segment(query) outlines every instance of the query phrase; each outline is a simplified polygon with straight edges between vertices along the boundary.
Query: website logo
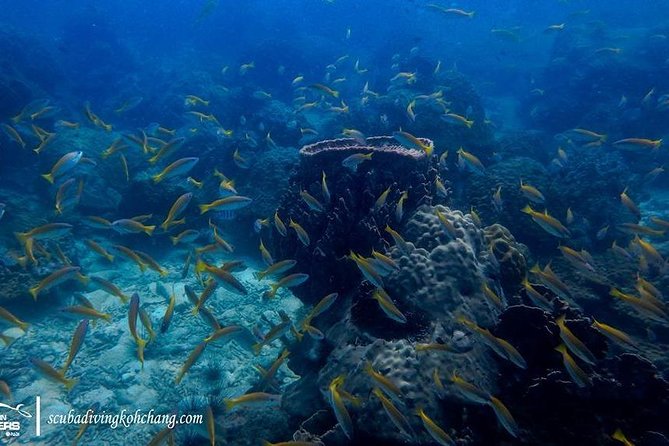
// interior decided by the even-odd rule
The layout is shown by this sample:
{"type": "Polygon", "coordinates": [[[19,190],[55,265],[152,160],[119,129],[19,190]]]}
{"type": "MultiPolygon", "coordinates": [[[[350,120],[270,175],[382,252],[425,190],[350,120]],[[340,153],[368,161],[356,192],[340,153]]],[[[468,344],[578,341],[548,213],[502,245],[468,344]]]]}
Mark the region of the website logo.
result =
{"type": "Polygon", "coordinates": [[[23,409],[24,404],[20,404],[13,406],[4,403],[0,403],[0,436],[8,437],[17,437],[21,435],[21,420],[10,419],[11,414],[18,414],[22,418],[32,418],[32,414],[29,412],[23,409]]]}

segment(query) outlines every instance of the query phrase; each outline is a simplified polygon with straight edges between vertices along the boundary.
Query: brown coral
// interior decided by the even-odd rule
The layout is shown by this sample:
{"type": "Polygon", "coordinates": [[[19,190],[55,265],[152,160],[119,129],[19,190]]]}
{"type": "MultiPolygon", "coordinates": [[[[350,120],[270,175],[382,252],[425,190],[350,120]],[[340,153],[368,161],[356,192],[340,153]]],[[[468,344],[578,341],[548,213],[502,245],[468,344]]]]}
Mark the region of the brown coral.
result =
{"type": "Polygon", "coordinates": [[[499,265],[500,282],[504,289],[508,291],[514,290],[521,282],[527,273],[527,269],[525,255],[527,248],[523,245],[517,242],[508,229],[499,224],[494,224],[484,229],[484,235],[486,242],[499,265]]]}

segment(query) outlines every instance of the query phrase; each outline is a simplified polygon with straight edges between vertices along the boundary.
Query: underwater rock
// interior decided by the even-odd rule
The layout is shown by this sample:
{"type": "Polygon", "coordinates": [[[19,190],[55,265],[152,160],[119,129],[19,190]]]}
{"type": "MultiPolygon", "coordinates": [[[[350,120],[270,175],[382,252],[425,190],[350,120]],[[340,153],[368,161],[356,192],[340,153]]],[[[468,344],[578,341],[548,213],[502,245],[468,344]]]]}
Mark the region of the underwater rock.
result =
{"type": "Polygon", "coordinates": [[[532,417],[533,425],[528,441],[538,444],[543,444],[556,436],[555,426],[558,419],[563,421],[564,429],[559,430],[560,444],[569,444],[569,442],[597,442],[599,437],[608,435],[619,427],[634,439],[654,431],[667,435],[666,422],[663,415],[669,410],[669,383],[661,377],[656,368],[648,361],[635,354],[626,353],[603,361],[597,368],[592,387],[580,390],[565,377],[566,373],[550,372],[538,379],[525,391],[523,396],[525,416],[532,417]]]}
{"type": "MultiPolygon", "coordinates": [[[[601,228],[608,225],[612,229],[623,223],[637,223],[637,218],[626,210],[621,204],[619,194],[632,183],[629,165],[621,155],[613,151],[593,151],[586,149],[581,149],[576,153],[570,154],[569,161],[566,165],[555,198],[555,207],[564,208],[571,206],[575,216],[585,218],[591,227],[590,238],[594,240],[595,233],[601,228]]],[[[608,238],[593,246],[602,249],[610,246],[612,238],[608,238]]],[[[616,235],[616,231],[609,231],[609,236],[616,235]]]]}
{"type": "Polygon", "coordinates": [[[26,283],[31,283],[33,280],[31,275],[24,269],[17,265],[9,267],[0,264],[0,302],[28,298],[26,283]]]}
{"type": "Polygon", "coordinates": [[[506,308],[500,316],[494,331],[495,335],[508,341],[524,354],[528,361],[528,366],[531,370],[535,368],[544,369],[555,364],[556,353],[553,349],[559,342],[559,329],[546,312],[538,308],[522,305],[515,305],[506,308]]]}
{"type": "Polygon", "coordinates": [[[581,389],[575,385],[565,370],[559,355],[553,348],[560,343],[558,327],[546,312],[539,309],[525,306],[512,306],[503,311],[494,333],[510,342],[529,359],[526,373],[532,376],[531,383],[515,369],[508,367],[500,368],[503,377],[499,382],[501,399],[509,405],[519,407],[519,411],[513,413],[520,424],[523,418],[533,421],[526,431],[528,444],[545,444],[556,436],[555,425],[557,419],[566,420],[565,429],[560,429],[560,444],[567,444],[571,441],[580,442],[586,439],[596,442],[599,436],[610,434],[617,426],[633,433],[636,438],[642,431],[661,430],[662,422],[660,414],[666,412],[669,385],[651,362],[635,354],[626,353],[606,358],[608,348],[606,342],[590,325],[590,321],[579,312],[570,308],[567,312],[567,325],[577,337],[585,343],[599,361],[593,368],[577,360],[592,379],[592,386],[581,389]],[[625,420],[625,424],[619,426],[620,420],[625,420]]]}
{"type": "Polygon", "coordinates": [[[498,155],[503,159],[510,159],[516,157],[523,157],[530,158],[548,164],[550,160],[551,153],[546,146],[546,137],[544,133],[539,131],[525,130],[501,135],[496,143],[496,148],[498,155]]]}
{"type": "Polygon", "coordinates": [[[254,218],[271,218],[281,201],[283,192],[286,188],[299,157],[297,150],[289,147],[276,147],[259,150],[249,150],[252,161],[251,167],[244,174],[240,173],[239,178],[234,175],[229,176],[235,180],[235,186],[241,191],[253,191],[248,193],[253,200],[252,205],[237,212],[240,218],[248,220],[247,230],[252,227],[251,223],[254,218]]]}
{"type": "Polygon", "coordinates": [[[429,135],[434,140],[437,156],[449,149],[453,153],[461,146],[474,151],[488,147],[494,143],[492,127],[487,121],[485,108],[480,96],[470,80],[464,75],[454,70],[449,70],[438,74],[439,87],[427,81],[428,77],[419,77],[418,83],[410,88],[403,86],[393,86],[385,95],[374,99],[371,105],[379,113],[369,113],[367,106],[351,112],[352,122],[361,123],[356,127],[363,131],[379,128],[379,122],[369,122],[377,116],[387,116],[387,128],[395,129],[407,126],[407,116],[405,107],[416,98],[416,91],[428,92],[438,95],[440,102],[433,100],[415,100],[414,113],[420,115],[420,119],[411,119],[409,126],[411,133],[418,135],[429,135]],[[450,112],[459,114],[474,122],[471,127],[446,123],[442,118],[444,111],[443,104],[447,104],[450,112]],[[398,108],[398,104],[406,105],[398,108]]]}
{"type": "Polygon", "coordinates": [[[16,32],[16,30],[4,28],[0,33],[0,65],[3,69],[0,75],[0,116],[3,120],[18,114],[23,106],[31,100],[41,97],[53,92],[55,86],[64,81],[63,72],[52,52],[29,34],[16,32]]]}
{"type": "Polygon", "coordinates": [[[475,206],[483,221],[499,223],[505,227],[523,243],[534,246],[551,245],[555,238],[533,223],[529,217],[519,211],[527,204],[527,200],[520,191],[520,180],[537,188],[545,195],[551,214],[561,217],[566,211],[567,205],[562,209],[556,209],[552,203],[553,191],[549,188],[550,182],[550,176],[545,167],[536,160],[522,156],[505,159],[486,168],[486,175],[470,175],[466,177],[462,197],[457,197],[456,203],[462,203],[461,207],[475,206]],[[502,208],[499,212],[493,204],[493,194],[501,187],[502,208]]]}

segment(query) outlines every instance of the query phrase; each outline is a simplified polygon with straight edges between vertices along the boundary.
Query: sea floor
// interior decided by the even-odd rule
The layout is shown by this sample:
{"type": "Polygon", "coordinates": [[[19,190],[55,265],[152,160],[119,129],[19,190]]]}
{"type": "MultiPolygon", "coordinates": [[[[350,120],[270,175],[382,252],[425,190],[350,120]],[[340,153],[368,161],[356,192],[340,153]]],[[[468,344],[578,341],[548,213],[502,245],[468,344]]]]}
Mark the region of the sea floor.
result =
{"type": "MultiPolygon", "coordinates": [[[[19,328],[5,330],[5,334],[18,337],[11,347],[3,351],[3,363],[13,365],[2,371],[11,383],[14,401],[32,407],[36,396],[41,396],[42,432],[39,438],[33,436],[34,430],[30,429],[16,440],[17,444],[71,444],[79,429],[78,425],[50,425],[45,418],[46,414],[66,414],[72,409],[81,414],[97,402],[102,412],[115,413],[125,409],[129,412],[154,410],[156,414],[169,414],[200,401],[206,402],[209,396],[232,397],[246,393],[260,377],[253,364],[267,368],[284,348],[279,340],[264,348],[259,356],[253,355],[248,340],[215,341],[209,344],[201,356],[179,384],[175,384],[175,378],[191,351],[214,330],[201,318],[191,313],[193,306],[184,293],[184,285],[191,285],[199,295],[202,288],[191,274],[184,282],[177,277],[181,264],[165,262],[164,267],[173,272],[164,279],[151,270],[141,274],[133,264],[116,262],[103,269],[86,272],[112,281],[129,296],[138,292],[141,306],[150,316],[156,336],[146,347],[143,367],[137,357],[135,343],[129,332],[127,304],[101,290],[82,293],[101,312],[112,314],[111,324],[104,321],[91,322],[84,344],[66,375],[79,381],[69,393],[63,385],[41,377],[29,363],[27,358],[38,357],[58,369],[64,364],[78,320],[64,317],[61,308],[74,303],[74,298],[63,293],[39,296],[39,300],[54,299],[54,304],[41,306],[43,314],[34,314],[29,319],[31,325],[24,335],[19,328]],[[169,292],[174,287],[176,302],[173,318],[166,333],[160,333],[160,325],[169,301],[159,293],[160,281],[169,292]]],[[[262,267],[246,260],[247,268],[235,275],[249,291],[246,296],[236,295],[220,287],[205,305],[223,325],[239,324],[251,330],[261,321],[260,332],[268,332],[271,323],[281,322],[277,310],[283,310],[294,320],[299,317],[303,305],[287,290],[281,289],[274,300],[263,300],[262,293],[269,287],[269,281],[259,281],[252,275],[262,267]]],[[[148,444],[153,435],[165,426],[140,425],[115,429],[93,425],[88,428],[81,440],[81,444],[148,444]]],[[[278,372],[279,383],[286,384],[298,378],[284,364],[278,372]]],[[[203,424],[195,431],[206,437],[206,428],[203,424]]],[[[141,327],[140,335],[148,339],[148,333],[141,327]]],[[[254,410],[241,407],[238,411],[254,410]]]]}

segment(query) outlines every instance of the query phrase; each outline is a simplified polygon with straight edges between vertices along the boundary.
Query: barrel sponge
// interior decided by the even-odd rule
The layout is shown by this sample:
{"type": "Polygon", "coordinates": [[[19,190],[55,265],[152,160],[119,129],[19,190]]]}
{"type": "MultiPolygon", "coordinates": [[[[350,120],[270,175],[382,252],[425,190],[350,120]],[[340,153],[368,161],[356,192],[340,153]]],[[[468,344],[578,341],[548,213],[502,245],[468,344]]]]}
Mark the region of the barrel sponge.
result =
{"type": "MultiPolygon", "coordinates": [[[[344,138],[329,140],[325,140],[304,146],[300,151],[300,155],[304,157],[310,157],[327,153],[347,153],[370,152],[385,153],[417,159],[426,159],[427,157],[424,151],[402,146],[391,136],[379,136],[366,138],[364,144],[355,139],[349,138],[344,138]]],[[[429,147],[433,147],[433,142],[425,138],[418,138],[421,142],[429,147]]]]}

